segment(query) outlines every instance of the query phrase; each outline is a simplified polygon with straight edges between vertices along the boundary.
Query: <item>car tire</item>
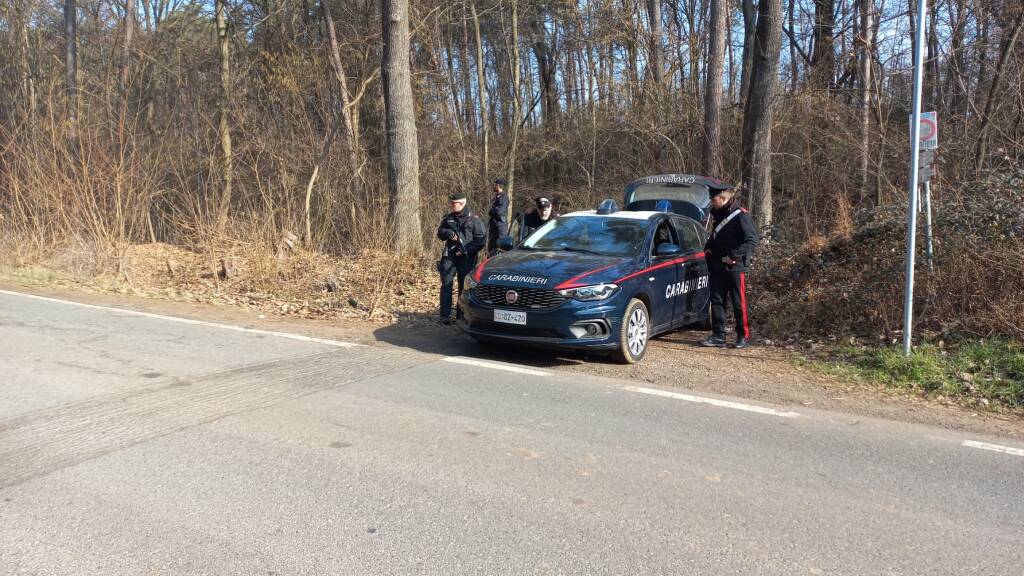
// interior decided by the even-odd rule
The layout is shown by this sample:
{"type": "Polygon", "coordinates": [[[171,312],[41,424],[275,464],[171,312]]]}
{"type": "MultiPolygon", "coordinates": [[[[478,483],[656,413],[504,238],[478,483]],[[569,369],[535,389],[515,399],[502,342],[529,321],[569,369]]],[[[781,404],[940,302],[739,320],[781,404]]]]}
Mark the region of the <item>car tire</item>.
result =
{"type": "Polygon", "coordinates": [[[650,319],[647,307],[641,300],[633,298],[627,306],[620,325],[619,346],[615,353],[616,358],[620,363],[631,364],[639,362],[644,356],[647,350],[650,337],[650,319]]]}

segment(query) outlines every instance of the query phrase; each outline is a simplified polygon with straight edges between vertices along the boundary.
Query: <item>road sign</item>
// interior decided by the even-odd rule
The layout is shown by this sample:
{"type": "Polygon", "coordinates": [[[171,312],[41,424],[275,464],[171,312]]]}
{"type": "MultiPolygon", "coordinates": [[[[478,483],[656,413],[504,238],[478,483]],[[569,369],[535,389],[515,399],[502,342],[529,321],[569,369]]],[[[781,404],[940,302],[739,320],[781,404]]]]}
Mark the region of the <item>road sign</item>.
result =
{"type": "Polygon", "coordinates": [[[922,182],[926,182],[930,180],[935,174],[934,167],[929,165],[923,165],[919,168],[918,175],[919,173],[919,178],[922,182]]]}
{"type": "Polygon", "coordinates": [[[934,150],[922,150],[919,155],[920,160],[919,163],[921,167],[930,166],[934,163],[935,154],[934,150]]]}
{"type": "Polygon", "coordinates": [[[935,150],[938,146],[937,112],[932,112],[922,112],[920,118],[920,146],[922,150],[935,150]]]}

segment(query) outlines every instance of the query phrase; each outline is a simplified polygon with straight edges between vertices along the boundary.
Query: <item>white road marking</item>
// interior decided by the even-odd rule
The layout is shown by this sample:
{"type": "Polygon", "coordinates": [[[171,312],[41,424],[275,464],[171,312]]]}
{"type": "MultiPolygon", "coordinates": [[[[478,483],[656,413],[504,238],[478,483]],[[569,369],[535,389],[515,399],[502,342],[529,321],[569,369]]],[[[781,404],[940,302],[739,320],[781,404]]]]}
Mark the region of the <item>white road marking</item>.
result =
{"type": "Polygon", "coordinates": [[[968,440],[964,440],[962,444],[963,446],[985,450],[1009,454],[1019,456],[1024,456],[1024,449],[1016,448],[994,444],[987,443],[968,440]]]}
{"type": "Polygon", "coordinates": [[[509,364],[485,361],[462,357],[446,357],[441,360],[448,362],[466,365],[507,371],[517,373],[535,376],[550,376],[549,372],[527,368],[509,364]]]}
{"type": "Polygon", "coordinates": [[[289,333],[272,331],[204,321],[180,317],[157,314],[126,309],[89,304],[4,290],[0,290],[0,294],[15,296],[81,307],[114,312],[162,320],[222,329],[253,334],[268,336],[345,348],[360,346],[360,344],[328,339],[319,338],[289,333]]]}
{"type": "Polygon", "coordinates": [[[629,391],[652,395],[677,399],[690,402],[706,404],[721,407],[757,413],[787,418],[795,418],[800,416],[798,413],[716,399],[697,396],[641,387],[626,386],[624,389],[629,391]]]}

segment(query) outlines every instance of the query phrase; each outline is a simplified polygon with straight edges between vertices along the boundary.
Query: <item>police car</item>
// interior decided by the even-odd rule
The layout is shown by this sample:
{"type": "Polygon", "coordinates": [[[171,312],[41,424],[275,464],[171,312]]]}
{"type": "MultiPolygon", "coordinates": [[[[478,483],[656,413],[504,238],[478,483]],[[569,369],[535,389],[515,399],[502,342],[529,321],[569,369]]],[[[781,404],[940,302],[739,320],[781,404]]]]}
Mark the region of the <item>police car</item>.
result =
{"type": "Polygon", "coordinates": [[[611,199],[603,201],[597,209],[566,214],[545,224],[514,248],[508,238],[503,239],[505,251],[483,262],[467,277],[467,286],[460,300],[464,331],[479,341],[503,342],[554,348],[612,352],[621,362],[636,363],[644,357],[650,338],[663,332],[708,321],[710,295],[708,270],[703,249],[706,240],[705,221],[709,203],[709,190],[730,188],[718,180],[698,176],[673,174],[638,179],[626,187],[623,211],[611,199]]]}

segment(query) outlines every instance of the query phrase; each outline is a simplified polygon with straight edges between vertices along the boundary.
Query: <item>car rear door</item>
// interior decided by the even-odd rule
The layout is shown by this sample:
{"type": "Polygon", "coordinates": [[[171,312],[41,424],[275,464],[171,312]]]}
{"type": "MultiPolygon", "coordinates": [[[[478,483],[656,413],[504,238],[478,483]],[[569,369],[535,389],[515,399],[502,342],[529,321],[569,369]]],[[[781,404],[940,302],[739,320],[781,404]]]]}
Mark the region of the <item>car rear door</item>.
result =
{"type": "Polygon", "coordinates": [[[681,293],[677,295],[675,313],[677,325],[690,323],[704,318],[710,298],[709,275],[707,262],[703,254],[705,239],[696,222],[687,218],[673,217],[672,223],[681,243],[686,260],[678,267],[678,272],[681,293]]]}

